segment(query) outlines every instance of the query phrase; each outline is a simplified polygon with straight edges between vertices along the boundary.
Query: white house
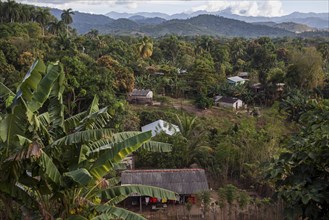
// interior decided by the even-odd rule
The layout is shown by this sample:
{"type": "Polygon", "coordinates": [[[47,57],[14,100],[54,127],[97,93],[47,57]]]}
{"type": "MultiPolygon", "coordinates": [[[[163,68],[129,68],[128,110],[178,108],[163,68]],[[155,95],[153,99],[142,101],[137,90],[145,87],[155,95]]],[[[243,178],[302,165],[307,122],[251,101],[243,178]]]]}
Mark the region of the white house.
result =
{"type": "Polygon", "coordinates": [[[229,108],[233,108],[235,110],[239,109],[243,107],[243,101],[237,98],[230,97],[216,96],[215,99],[215,105],[229,108]]]}
{"type": "Polygon", "coordinates": [[[178,126],[167,122],[162,120],[159,120],[152,123],[146,125],[141,128],[142,132],[148,131],[152,131],[152,138],[161,132],[165,132],[166,134],[171,136],[180,131],[178,126]]]}
{"type": "Polygon", "coordinates": [[[240,85],[244,84],[247,80],[247,79],[242,78],[238,76],[234,76],[232,77],[228,77],[227,80],[228,83],[234,85],[240,85]]]}

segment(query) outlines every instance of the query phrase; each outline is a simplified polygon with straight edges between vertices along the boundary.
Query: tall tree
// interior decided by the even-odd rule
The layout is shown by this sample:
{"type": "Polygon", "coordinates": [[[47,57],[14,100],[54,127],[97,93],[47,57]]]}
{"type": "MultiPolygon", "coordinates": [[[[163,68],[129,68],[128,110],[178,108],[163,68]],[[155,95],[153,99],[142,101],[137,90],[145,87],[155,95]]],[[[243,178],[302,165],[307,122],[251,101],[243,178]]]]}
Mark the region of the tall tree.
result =
{"type": "Polygon", "coordinates": [[[53,34],[55,35],[59,35],[64,29],[65,31],[65,26],[63,21],[61,20],[55,20],[51,22],[48,25],[48,31],[53,34]]]}
{"type": "Polygon", "coordinates": [[[62,15],[61,13],[61,18],[64,23],[65,25],[66,23],[66,27],[67,37],[69,33],[69,23],[70,25],[73,21],[72,15],[76,14],[72,11],[72,9],[70,8],[66,10],[63,10],[62,15]]]}
{"type": "Polygon", "coordinates": [[[5,11],[4,9],[5,15],[5,19],[6,17],[7,21],[12,22],[16,21],[19,17],[19,5],[13,0],[8,0],[5,5],[5,11]]]}
{"type": "Polygon", "coordinates": [[[299,51],[297,50],[292,52],[290,56],[290,60],[291,64],[288,69],[287,76],[286,74],[286,79],[289,85],[296,87],[300,89],[308,90],[312,90],[314,88],[322,86],[324,82],[325,75],[322,67],[323,63],[321,54],[313,47],[309,47],[299,51]]]}
{"type": "Polygon", "coordinates": [[[35,17],[35,21],[39,23],[42,27],[43,32],[43,36],[44,36],[45,28],[48,23],[49,23],[51,15],[50,14],[49,9],[39,9],[36,13],[35,17]]]}

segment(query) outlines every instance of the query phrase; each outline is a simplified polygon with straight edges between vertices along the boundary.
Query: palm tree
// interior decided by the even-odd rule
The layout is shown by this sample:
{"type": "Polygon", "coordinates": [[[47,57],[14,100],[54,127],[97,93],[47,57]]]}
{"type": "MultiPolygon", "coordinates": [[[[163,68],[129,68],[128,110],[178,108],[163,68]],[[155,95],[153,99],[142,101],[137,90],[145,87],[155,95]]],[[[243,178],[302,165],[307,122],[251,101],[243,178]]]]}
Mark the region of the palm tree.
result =
{"type": "Polygon", "coordinates": [[[65,28],[64,22],[61,20],[55,20],[53,21],[48,24],[48,31],[53,34],[56,35],[60,34],[65,28]]]}
{"type": "Polygon", "coordinates": [[[191,117],[185,114],[184,114],[180,116],[176,115],[176,123],[179,128],[180,132],[180,134],[185,140],[187,148],[187,151],[184,160],[186,167],[194,162],[201,162],[197,159],[202,156],[202,154],[211,152],[212,150],[209,146],[205,146],[203,138],[204,137],[205,129],[201,128],[199,123],[197,123],[197,117],[191,117]]]}
{"type": "Polygon", "coordinates": [[[44,37],[45,26],[49,23],[50,18],[50,14],[49,9],[40,9],[36,12],[35,21],[37,22],[42,26],[43,34],[44,37]]]}
{"type": "Polygon", "coordinates": [[[112,116],[109,107],[98,109],[98,98],[95,98],[88,110],[68,118],[64,118],[63,94],[65,82],[64,72],[58,63],[51,64],[47,67],[40,61],[36,61],[26,75],[16,94],[0,82],[0,96],[12,101],[8,109],[0,120],[0,172],[7,175],[0,175],[0,198],[6,206],[6,214],[13,212],[12,203],[16,203],[28,218],[54,219],[54,217],[65,219],[69,218],[80,219],[92,218],[99,219],[144,219],[142,216],[114,206],[132,193],[160,198],[175,199],[175,193],[154,187],[137,185],[117,186],[118,180],[113,174],[123,158],[134,151],[140,148],[150,149],[154,146],[158,150],[168,151],[171,147],[166,144],[151,141],[151,132],[125,132],[114,134],[111,129],[103,128],[109,121],[112,116]],[[29,216],[33,211],[38,217],[29,216]],[[101,203],[101,199],[106,199],[107,203],[101,203]],[[45,73],[44,79],[40,76],[45,73]]]}
{"type": "Polygon", "coordinates": [[[73,21],[72,15],[76,14],[72,11],[72,9],[70,8],[66,10],[63,10],[62,15],[61,13],[61,18],[64,23],[65,25],[66,23],[66,25],[67,37],[69,32],[68,29],[68,25],[72,23],[73,21]]]}
{"type": "Polygon", "coordinates": [[[5,5],[5,11],[4,9],[5,15],[6,20],[12,22],[16,21],[19,17],[19,4],[18,4],[13,0],[8,0],[5,5]]]}

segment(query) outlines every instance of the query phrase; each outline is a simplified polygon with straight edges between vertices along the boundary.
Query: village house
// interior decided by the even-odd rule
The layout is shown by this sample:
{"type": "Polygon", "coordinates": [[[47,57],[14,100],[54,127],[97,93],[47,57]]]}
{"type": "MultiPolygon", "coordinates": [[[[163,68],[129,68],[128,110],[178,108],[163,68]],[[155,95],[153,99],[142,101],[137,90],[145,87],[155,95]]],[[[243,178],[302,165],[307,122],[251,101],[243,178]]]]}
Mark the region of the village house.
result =
{"type": "Polygon", "coordinates": [[[138,184],[157,187],[173,191],[173,192],[177,193],[176,200],[169,201],[163,198],[152,198],[147,196],[135,194],[130,196],[131,197],[125,200],[125,205],[139,205],[141,212],[144,206],[147,206],[148,208],[153,210],[159,208],[159,207],[164,208],[171,204],[183,204],[189,201],[193,203],[195,202],[195,195],[200,192],[204,191],[209,190],[209,188],[205,172],[203,169],[159,169],[157,170],[126,170],[121,173],[121,185],[131,185],[138,184]]]}
{"type": "Polygon", "coordinates": [[[260,83],[256,83],[252,85],[251,84],[251,89],[252,89],[254,93],[258,93],[264,90],[264,88],[262,84],[260,83]]]}
{"type": "Polygon", "coordinates": [[[227,82],[232,85],[242,85],[248,80],[243,78],[242,78],[238,76],[232,76],[234,77],[229,77],[227,78],[227,82]]]}
{"type": "MultiPolygon", "coordinates": [[[[260,83],[256,83],[252,85],[251,84],[251,89],[255,92],[253,93],[258,93],[263,91],[264,90],[264,86],[260,83]]],[[[274,84],[276,85],[276,90],[277,94],[279,94],[283,92],[284,91],[285,83],[278,83],[274,84]]]]}
{"type": "Polygon", "coordinates": [[[146,90],[142,89],[142,90],[137,89],[133,89],[133,91],[128,95],[127,100],[129,103],[144,104],[152,104],[153,100],[153,92],[150,90],[146,90]]]}
{"type": "Polygon", "coordinates": [[[162,132],[166,133],[166,134],[171,136],[180,131],[178,126],[170,123],[163,120],[158,120],[156,121],[146,125],[141,128],[142,132],[148,131],[152,131],[152,137],[153,137],[162,132]]]}
{"type": "Polygon", "coordinates": [[[238,76],[244,79],[248,79],[249,77],[249,72],[240,72],[239,71],[238,76]]]}
{"type": "Polygon", "coordinates": [[[216,96],[214,99],[215,104],[216,106],[220,106],[228,108],[233,108],[231,109],[237,110],[243,107],[244,107],[244,105],[243,101],[237,98],[229,97],[220,96],[216,96]]]}

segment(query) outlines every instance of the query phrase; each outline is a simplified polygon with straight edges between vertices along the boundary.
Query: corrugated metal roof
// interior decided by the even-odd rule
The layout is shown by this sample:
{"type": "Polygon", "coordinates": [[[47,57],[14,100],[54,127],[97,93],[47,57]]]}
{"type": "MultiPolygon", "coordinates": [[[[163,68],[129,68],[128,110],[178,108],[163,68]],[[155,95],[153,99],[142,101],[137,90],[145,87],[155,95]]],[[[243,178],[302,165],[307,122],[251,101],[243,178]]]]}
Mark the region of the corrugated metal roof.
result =
{"type": "Polygon", "coordinates": [[[147,90],[141,89],[143,90],[134,89],[133,90],[130,94],[130,96],[145,96],[150,92],[152,91],[148,89],[147,90]]]}
{"type": "Polygon", "coordinates": [[[232,104],[238,101],[239,99],[238,98],[228,97],[221,97],[221,98],[216,101],[218,102],[231,103],[232,104]]]}
{"type": "Polygon", "coordinates": [[[244,79],[238,76],[232,76],[234,77],[230,77],[226,78],[230,81],[231,81],[235,83],[243,81],[246,81],[246,79],[244,79]]]}
{"type": "Polygon", "coordinates": [[[169,135],[174,135],[175,133],[180,131],[179,127],[178,126],[162,120],[161,119],[146,125],[141,128],[141,129],[143,132],[148,131],[152,131],[152,137],[161,132],[164,132],[169,135]]]}
{"type": "Polygon", "coordinates": [[[122,172],[121,177],[121,185],[134,184],[140,184],[152,186],[159,187],[173,191],[179,194],[194,194],[209,189],[207,180],[204,169],[161,169],[159,170],[127,170],[122,172]]]}

